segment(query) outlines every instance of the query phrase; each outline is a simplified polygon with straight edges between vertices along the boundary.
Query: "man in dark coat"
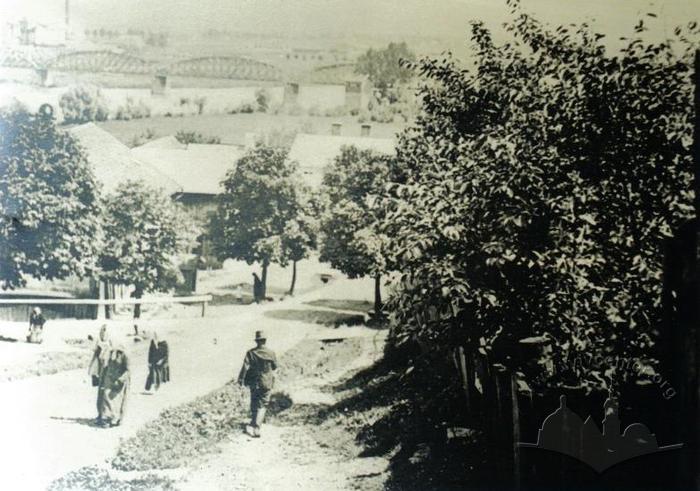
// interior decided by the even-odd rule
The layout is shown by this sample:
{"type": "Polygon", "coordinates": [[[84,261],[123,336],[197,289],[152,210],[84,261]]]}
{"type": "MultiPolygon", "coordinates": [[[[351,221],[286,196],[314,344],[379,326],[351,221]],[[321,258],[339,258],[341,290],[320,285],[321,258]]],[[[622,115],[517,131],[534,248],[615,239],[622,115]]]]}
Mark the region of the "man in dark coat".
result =
{"type": "Polygon", "coordinates": [[[265,346],[266,342],[266,335],[261,331],[256,331],[255,338],[256,348],[247,351],[238,379],[239,384],[249,387],[251,395],[251,434],[255,437],[260,437],[260,428],[264,420],[266,409],[274,384],[274,372],[277,368],[277,362],[275,353],[265,346]]]}
{"type": "Polygon", "coordinates": [[[263,293],[263,285],[261,280],[256,273],[253,273],[253,295],[255,303],[259,303],[264,300],[263,293]]]}

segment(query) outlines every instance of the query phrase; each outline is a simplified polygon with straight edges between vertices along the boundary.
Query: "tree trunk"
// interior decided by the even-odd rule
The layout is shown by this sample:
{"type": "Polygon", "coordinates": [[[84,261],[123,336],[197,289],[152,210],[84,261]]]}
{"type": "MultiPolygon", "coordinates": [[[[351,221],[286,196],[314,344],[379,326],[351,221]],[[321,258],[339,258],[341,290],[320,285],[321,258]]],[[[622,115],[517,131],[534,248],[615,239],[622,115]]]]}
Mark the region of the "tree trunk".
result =
{"type": "Polygon", "coordinates": [[[383,307],[381,295],[380,283],[381,279],[381,275],[377,274],[375,277],[375,292],[374,307],[375,315],[380,318],[383,307]]]}
{"type": "Polygon", "coordinates": [[[269,264],[268,262],[263,262],[262,267],[262,271],[261,284],[262,282],[261,291],[261,295],[263,301],[267,298],[266,291],[267,272],[269,264]]]}
{"type": "MultiPolygon", "coordinates": [[[[141,305],[140,303],[136,303],[135,305],[134,303],[134,310],[133,317],[135,320],[140,318],[141,312],[141,305]]],[[[141,287],[137,286],[134,292],[134,298],[138,300],[142,298],[143,293],[143,289],[141,287]]]]}
{"type": "MultiPolygon", "coordinates": [[[[114,312],[115,308],[109,304],[105,304],[104,307],[105,315],[105,319],[110,320],[112,317],[112,313],[114,312]]],[[[108,281],[104,281],[104,299],[107,300],[113,299],[110,296],[110,285],[108,281]]]]}
{"type": "Polygon", "coordinates": [[[293,296],[297,275],[297,260],[293,261],[293,265],[292,280],[289,292],[289,296],[293,296]]]}

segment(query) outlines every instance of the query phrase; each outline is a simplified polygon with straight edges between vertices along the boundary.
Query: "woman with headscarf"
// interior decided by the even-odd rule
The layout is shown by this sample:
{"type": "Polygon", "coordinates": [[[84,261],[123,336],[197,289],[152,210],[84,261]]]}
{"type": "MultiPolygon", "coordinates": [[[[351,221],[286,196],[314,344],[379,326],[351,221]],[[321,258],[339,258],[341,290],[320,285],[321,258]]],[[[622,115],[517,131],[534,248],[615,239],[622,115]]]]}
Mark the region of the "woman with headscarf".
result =
{"type": "Polygon", "coordinates": [[[88,373],[91,377],[93,387],[99,386],[100,379],[107,362],[111,348],[111,342],[108,336],[106,325],[102,325],[100,329],[99,336],[95,343],[93,355],[88,369],[88,373]]]}
{"type": "Polygon", "coordinates": [[[110,352],[109,358],[101,376],[98,392],[98,424],[105,425],[109,422],[109,426],[116,426],[120,425],[123,419],[125,410],[126,402],[130,384],[130,374],[128,357],[123,346],[119,346],[112,348],[110,352]]]}
{"type": "Polygon", "coordinates": [[[167,341],[159,341],[156,332],[153,332],[148,354],[149,374],[146,383],[145,390],[149,392],[153,385],[157,391],[161,383],[165,383],[169,381],[169,359],[168,361],[169,351],[167,341]]]}
{"type": "Polygon", "coordinates": [[[41,343],[42,341],[43,327],[46,321],[39,307],[34,307],[30,315],[29,322],[29,332],[27,336],[27,342],[32,343],[41,343]]]}

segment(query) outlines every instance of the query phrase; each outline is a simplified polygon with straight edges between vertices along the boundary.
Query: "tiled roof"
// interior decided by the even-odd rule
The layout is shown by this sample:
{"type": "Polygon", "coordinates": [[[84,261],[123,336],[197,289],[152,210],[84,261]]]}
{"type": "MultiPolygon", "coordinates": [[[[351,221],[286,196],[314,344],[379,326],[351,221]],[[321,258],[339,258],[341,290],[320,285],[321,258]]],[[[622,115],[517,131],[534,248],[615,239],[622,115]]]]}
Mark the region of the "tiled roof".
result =
{"type": "Polygon", "coordinates": [[[181,187],[176,181],[172,180],[155,168],[135,157],[127,146],[122,143],[109,133],[93,123],[88,123],[67,130],[75,136],[86,152],[86,156],[92,168],[96,178],[102,185],[105,192],[113,192],[121,182],[128,180],[140,180],[152,188],[160,189],[168,195],[178,192],[181,187]]]}
{"type": "Polygon", "coordinates": [[[227,171],[233,169],[237,160],[243,155],[242,150],[235,146],[211,144],[191,144],[181,149],[136,147],[131,150],[134,157],[147,163],[172,180],[178,183],[183,193],[209,194],[214,195],[222,192],[221,181],[225,178],[227,171]]]}
{"type": "Polygon", "coordinates": [[[289,152],[288,159],[298,163],[300,172],[306,183],[312,186],[318,186],[321,182],[324,170],[341,151],[344,146],[354,146],[361,150],[372,150],[377,152],[391,155],[395,154],[395,139],[379,138],[305,134],[298,134],[295,139],[289,152]]]}

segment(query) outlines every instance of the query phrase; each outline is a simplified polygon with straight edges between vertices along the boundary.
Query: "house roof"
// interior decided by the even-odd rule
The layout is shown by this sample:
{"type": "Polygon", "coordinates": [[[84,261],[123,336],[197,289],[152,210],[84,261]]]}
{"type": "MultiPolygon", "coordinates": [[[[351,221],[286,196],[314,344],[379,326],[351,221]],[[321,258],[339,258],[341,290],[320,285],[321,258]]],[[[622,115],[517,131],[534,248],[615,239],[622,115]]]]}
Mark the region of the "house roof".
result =
{"type": "Polygon", "coordinates": [[[209,194],[214,195],[222,192],[221,181],[225,178],[227,171],[233,169],[237,160],[244,154],[237,146],[214,144],[191,144],[182,149],[137,147],[131,150],[134,157],[147,163],[178,184],[182,193],[203,194],[209,194]]]}
{"type": "Polygon", "coordinates": [[[341,149],[345,146],[354,146],[361,150],[372,150],[382,154],[394,155],[396,142],[394,139],[382,138],[305,134],[297,134],[288,155],[288,159],[298,163],[302,176],[306,183],[314,187],[320,185],[325,168],[341,153],[341,149]]]}
{"type": "Polygon", "coordinates": [[[176,193],[180,190],[180,185],[150,165],[135,157],[127,146],[122,143],[109,133],[93,123],[87,123],[68,130],[79,142],[85,150],[87,159],[92,168],[96,178],[102,185],[105,192],[113,192],[120,183],[129,180],[139,180],[151,187],[162,190],[169,195],[176,193]]]}

